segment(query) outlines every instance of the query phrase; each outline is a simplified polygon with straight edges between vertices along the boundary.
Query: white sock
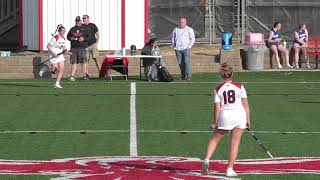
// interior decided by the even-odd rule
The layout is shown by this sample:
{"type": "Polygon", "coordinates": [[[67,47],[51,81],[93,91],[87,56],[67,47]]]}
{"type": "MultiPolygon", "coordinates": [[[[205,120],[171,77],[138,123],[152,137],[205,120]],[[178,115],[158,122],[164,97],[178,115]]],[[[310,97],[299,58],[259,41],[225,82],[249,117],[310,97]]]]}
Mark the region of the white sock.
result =
{"type": "Polygon", "coordinates": [[[204,159],[204,162],[208,163],[209,161],[209,159],[204,159]]]}
{"type": "Polygon", "coordinates": [[[59,85],[59,82],[61,81],[56,81],[56,85],[59,85]]]}

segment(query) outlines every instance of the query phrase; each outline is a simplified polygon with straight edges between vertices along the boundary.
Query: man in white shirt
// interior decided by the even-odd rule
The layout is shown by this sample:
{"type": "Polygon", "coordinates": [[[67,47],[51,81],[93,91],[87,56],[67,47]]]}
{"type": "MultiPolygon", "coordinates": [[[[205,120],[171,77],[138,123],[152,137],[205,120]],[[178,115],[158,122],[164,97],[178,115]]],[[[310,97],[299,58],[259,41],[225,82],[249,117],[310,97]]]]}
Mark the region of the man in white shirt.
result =
{"type": "Polygon", "coordinates": [[[191,80],[192,75],[192,71],[190,57],[190,50],[194,44],[195,42],[195,38],[194,31],[191,27],[187,26],[187,22],[186,18],[182,17],[180,19],[180,23],[179,27],[175,28],[172,34],[171,38],[172,42],[172,46],[175,50],[177,59],[180,67],[181,73],[181,79],[184,80],[191,80]]]}

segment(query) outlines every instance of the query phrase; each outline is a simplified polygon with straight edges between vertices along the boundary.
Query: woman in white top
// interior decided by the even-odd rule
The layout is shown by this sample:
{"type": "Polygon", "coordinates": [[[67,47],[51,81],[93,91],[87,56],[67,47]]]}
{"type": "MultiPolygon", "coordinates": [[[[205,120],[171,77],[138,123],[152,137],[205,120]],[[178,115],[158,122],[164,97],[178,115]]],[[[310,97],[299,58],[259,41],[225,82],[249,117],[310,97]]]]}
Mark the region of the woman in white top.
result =
{"type": "Polygon", "coordinates": [[[66,29],[61,25],[60,24],[57,28],[58,34],[53,37],[48,44],[47,47],[49,51],[50,57],[51,59],[50,59],[52,70],[52,71],[54,74],[57,70],[56,83],[54,84],[54,88],[62,88],[61,84],[60,86],[60,81],[62,77],[64,70],[64,63],[65,59],[63,53],[63,52],[67,51],[66,44],[66,40],[64,36],[66,31],[66,29]]]}
{"type": "Polygon", "coordinates": [[[237,173],[233,171],[233,166],[238,154],[238,149],[243,131],[246,127],[250,127],[250,111],[246,92],[244,87],[242,84],[232,81],[233,72],[232,67],[225,63],[221,65],[220,74],[224,82],[220,84],[215,88],[213,93],[214,107],[214,114],[212,122],[210,126],[214,131],[213,135],[209,141],[205,158],[203,164],[203,175],[207,175],[209,167],[209,160],[211,157],[220,141],[228,131],[231,131],[230,153],[229,155],[228,168],[225,176],[237,176],[237,173]]]}

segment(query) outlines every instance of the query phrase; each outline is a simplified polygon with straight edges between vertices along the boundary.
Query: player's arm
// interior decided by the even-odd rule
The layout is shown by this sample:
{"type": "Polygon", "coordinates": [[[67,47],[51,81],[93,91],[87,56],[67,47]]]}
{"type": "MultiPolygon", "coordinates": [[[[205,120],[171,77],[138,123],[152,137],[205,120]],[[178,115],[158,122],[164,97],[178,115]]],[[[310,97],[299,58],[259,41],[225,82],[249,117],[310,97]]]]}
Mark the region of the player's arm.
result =
{"type": "Polygon", "coordinates": [[[57,57],[57,55],[52,49],[55,44],[56,43],[55,38],[52,38],[50,42],[48,43],[47,48],[49,52],[52,56],[53,57],[57,57]]]}
{"type": "Polygon", "coordinates": [[[273,39],[272,41],[273,34],[272,30],[271,32],[270,30],[268,38],[268,43],[274,43],[273,39]]]}
{"type": "Polygon", "coordinates": [[[214,129],[217,127],[217,122],[219,118],[221,110],[221,106],[220,102],[216,103],[214,105],[214,113],[212,122],[210,126],[213,130],[214,129]]]}
{"type": "Polygon", "coordinates": [[[214,112],[213,113],[213,118],[210,126],[213,130],[214,129],[218,126],[216,126],[217,124],[218,119],[219,119],[221,108],[221,101],[216,90],[214,90],[213,97],[213,103],[214,101],[213,106],[214,106],[213,108],[214,112]]]}
{"type": "Polygon", "coordinates": [[[247,98],[243,98],[241,99],[242,103],[242,104],[245,110],[247,119],[247,127],[250,128],[250,109],[249,105],[248,100],[247,98]]]}

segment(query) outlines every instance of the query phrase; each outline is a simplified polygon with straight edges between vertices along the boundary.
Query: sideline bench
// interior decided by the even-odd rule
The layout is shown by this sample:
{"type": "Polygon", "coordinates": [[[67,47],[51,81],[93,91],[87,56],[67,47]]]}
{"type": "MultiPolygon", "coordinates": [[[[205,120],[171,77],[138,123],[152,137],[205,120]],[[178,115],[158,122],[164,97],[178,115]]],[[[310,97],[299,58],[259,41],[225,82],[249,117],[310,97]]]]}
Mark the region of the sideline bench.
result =
{"type": "Polygon", "coordinates": [[[320,53],[320,38],[309,38],[308,41],[307,54],[310,56],[315,56],[316,58],[316,70],[318,67],[318,65],[320,53]]]}

